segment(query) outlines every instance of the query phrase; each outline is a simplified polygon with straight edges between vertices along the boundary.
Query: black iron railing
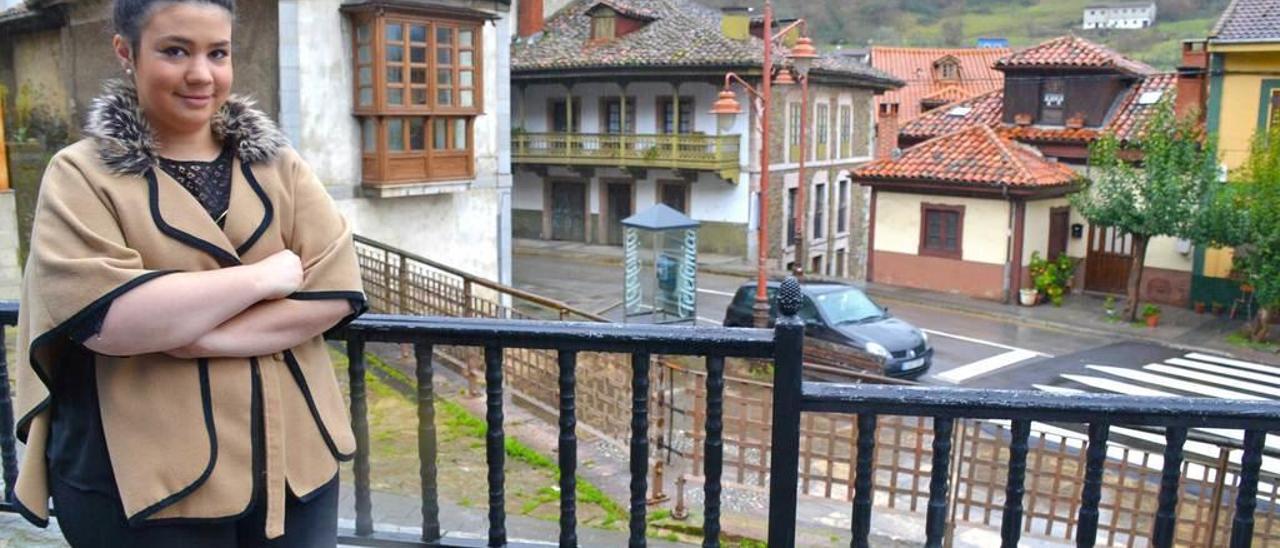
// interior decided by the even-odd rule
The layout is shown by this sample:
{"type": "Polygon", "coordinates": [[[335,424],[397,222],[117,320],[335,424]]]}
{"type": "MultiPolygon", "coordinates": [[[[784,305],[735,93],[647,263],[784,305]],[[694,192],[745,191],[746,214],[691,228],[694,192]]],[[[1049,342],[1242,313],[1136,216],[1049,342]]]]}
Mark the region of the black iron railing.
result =
{"type": "MultiPolygon", "coordinates": [[[[877,417],[895,415],[931,418],[933,423],[932,460],[926,516],[926,546],[941,546],[948,526],[948,498],[952,453],[952,428],[964,418],[1012,420],[1002,525],[1003,546],[1016,546],[1024,528],[1023,496],[1031,421],[1086,424],[1088,433],[1076,541],[1081,546],[1093,546],[1097,539],[1100,491],[1111,425],[1136,425],[1162,428],[1167,442],[1152,535],[1154,546],[1172,546],[1177,522],[1177,492],[1188,429],[1206,427],[1245,430],[1230,546],[1248,546],[1253,540],[1253,521],[1265,432],[1280,429],[1280,403],[1179,398],[1153,398],[919,387],[802,383],[803,324],[798,318],[799,286],[789,279],[779,294],[781,316],[773,330],[703,328],[469,318],[368,315],[327,336],[346,342],[352,420],[357,442],[354,472],[355,529],[341,531],[339,540],[348,544],[388,546],[475,546],[475,538],[440,521],[432,358],[437,345],[482,347],[485,373],[488,522],[486,545],[513,545],[505,521],[504,353],[508,349],[525,348],[556,351],[558,368],[558,464],[560,468],[560,545],[577,545],[576,478],[578,454],[575,365],[580,354],[597,352],[629,354],[632,380],[630,450],[630,546],[645,545],[647,480],[650,467],[649,366],[656,355],[699,356],[705,361],[706,418],[703,442],[704,546],[719,546],[724,439],[725,358],[771,358],[775,364],[770,453],[769,545],[786,548],[795,544],[801,413],[857,414],[852,532],[855,546],[869,546],[877,417]],[[365,345],[378,342],[406,343],[415,346],[422,533],[414,536],[374,530],[372,505],[369,417],[366,383],[365,345]]],[[[8,498],[16,475],[12,412],[5,364],[0,356],[0,450],[8,498]]],[[[0,328],[16,323],[16,303],[0,303],[0,328]]]]}

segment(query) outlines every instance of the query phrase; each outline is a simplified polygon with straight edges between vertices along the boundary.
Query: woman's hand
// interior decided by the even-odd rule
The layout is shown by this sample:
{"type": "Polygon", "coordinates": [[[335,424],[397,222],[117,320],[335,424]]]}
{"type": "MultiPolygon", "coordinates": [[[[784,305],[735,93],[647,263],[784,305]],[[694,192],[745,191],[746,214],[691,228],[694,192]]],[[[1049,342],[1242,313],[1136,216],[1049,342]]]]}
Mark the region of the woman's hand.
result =
{"type": "Polygon", "coordinates": [[[284,298],[298,290],[301,286],[303,279],[303,272],[300,258],[292,250],[284,249],[250,266],[254,269],[256,281],[264,295],[264,300],[272,300],[284,298]]]}

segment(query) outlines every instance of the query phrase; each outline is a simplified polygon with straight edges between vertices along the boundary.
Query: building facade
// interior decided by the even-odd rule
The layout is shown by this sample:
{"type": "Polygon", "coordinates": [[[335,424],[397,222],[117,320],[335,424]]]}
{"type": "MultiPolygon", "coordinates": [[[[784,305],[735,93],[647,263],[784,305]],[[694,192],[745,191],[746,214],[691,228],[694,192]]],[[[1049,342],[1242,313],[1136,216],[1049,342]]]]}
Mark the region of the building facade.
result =
{"type": "Polygon", "coordinates": [[[1082,25],[1082,29],[1137,29],[1146,28],[1155,24],[1157,13],[1157,7],[1155,2],[1133,2],[1115,4],[1091,5],[1084,8],[1082,25]]]}
{"type": "MultiPolygon", "coordinates": [[[[621,245],[620,220],[655,203],[664,203],[700,221],[700,251],[754,258],[759,220],[761,118],[744,91],[733,86],[748,112],[726,125],[709,112],[731,71],[759,86],[763,51],[762,26],[743,10],[716,11],[688,0],[581,0],[533,14],[534,1],[518,9],[527,26],[513,46],[513,162],[515,166],[514,219],[516,237],[621,245]]],[[[871,159],[873,96],[897,85],[893,78],[851,59],[833,56],[818,59],[809,75],[807,152],[804,181],[800,178],[802,98],[799,85],[773,87],[768,199],[769,259],[777,269],[803,265],[812,273],[860,277],[865,253],[866,195],[848,179],[849,170],[871,159]],[[795,238],[795,209],[802,183],[807,194],[804,239],[795,238]]],[[[776,59],[785,59],[785,48],[776,48],[776,59]]]]}
{"type": "MultiPolygon", "coordinates": [[[[455,0],[373,1],[305,0],[240,0],[233,40],[236,73],[235,92],[255,97],[259,107],[275,119],[360,234],[483,277],[506,282],[510,279],[509,49],[512,21],[505,1],[455,0]]],[[[43,107],[63,118],[75,139],[87,107],[105,79],[121,77],[110,46],[110,1],[82,0],[55,3],[37,0],[9,9],[0,21],[0,83],[13,90],[29,89],[43,107]]]]}
{"type": "MultiPolygon", "coordinates": [[[[1217,136],[1218,154],[1225,172],[1238,168],[1247,160],[1252,138],[1280,122],[1280,6],[1266,0],[1233,0],[1203,43],[1203,54],[1207,56],[1207,91],[1204,108],[1206,130],[1217,136]]],[[[1231,279],[1233,251],[1228,249],[1197,250],[1193,282],[1194,297],[1197,301],[1229,303],[1239,295],[1239,282],[1231,279]]],[[[1192,43],[1185,47],[1194,48],[1200,44],[1192,43]]]]}

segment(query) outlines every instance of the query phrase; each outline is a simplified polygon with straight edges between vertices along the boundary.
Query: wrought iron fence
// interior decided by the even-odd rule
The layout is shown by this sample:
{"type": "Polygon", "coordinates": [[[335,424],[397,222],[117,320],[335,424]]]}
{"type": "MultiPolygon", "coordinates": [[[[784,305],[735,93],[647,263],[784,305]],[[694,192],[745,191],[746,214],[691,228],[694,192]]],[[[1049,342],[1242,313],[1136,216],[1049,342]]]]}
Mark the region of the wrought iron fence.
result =
{"type": "Polygon", "coordinates": [[[599,165],[625,167],[722,170],[736,169],[739,164],[739,135],[670,134],[602,134],[570,133],[514,133],[513,138],[513,162],[548,163],[567,165],[599,165]]]}

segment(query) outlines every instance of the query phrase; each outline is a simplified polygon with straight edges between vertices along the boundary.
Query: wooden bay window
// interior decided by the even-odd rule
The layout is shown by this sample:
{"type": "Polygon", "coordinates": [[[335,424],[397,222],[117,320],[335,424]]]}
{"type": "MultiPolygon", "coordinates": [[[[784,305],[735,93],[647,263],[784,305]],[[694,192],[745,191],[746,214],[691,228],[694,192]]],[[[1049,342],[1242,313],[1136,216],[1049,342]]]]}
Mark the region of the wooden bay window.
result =
{"type": "Polygon", "coordinates": [[[344,9],[353,21],[354,113],[360,120],[362,136],[362,165],[364,185],[378,186],[474,178],[474,120],[481,113],[483,97],[481,35],[483,21],[438,16],[418,10],[400,12],[390,5],[365,4],[344,9]]]}

